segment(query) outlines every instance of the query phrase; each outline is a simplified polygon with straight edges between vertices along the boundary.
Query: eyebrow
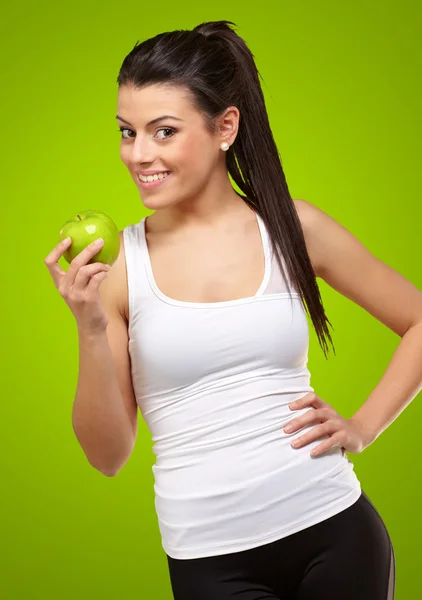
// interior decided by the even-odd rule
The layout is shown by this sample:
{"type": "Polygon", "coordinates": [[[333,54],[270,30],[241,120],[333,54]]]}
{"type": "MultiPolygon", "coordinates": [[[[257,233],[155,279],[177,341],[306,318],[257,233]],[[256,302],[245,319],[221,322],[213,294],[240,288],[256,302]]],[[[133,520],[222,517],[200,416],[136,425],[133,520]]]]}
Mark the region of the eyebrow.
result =
{"type": "MultiPolygon", "coordinates": [[[[164,115],[149,121],[146,125],[147,127],[156,123],[162,120],[169,119],[171,119],[179,121],[183,121],[184,120],[177,117],[169,115],[164,115]]],[[[133,125],[129,122],[118,115],[116,115],[116,119],[118,119],[133,127],[133,125]]]]}

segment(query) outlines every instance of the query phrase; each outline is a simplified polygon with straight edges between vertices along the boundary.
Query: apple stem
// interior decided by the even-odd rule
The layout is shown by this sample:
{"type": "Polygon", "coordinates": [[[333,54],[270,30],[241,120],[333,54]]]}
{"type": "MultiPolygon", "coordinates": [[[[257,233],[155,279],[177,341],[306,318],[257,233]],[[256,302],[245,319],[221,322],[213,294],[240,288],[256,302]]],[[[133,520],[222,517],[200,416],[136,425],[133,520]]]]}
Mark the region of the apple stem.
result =
{"type": "Polygon", "coordinates": [[[77,216],[79,220],[82,220],[79,214],[77,216]]]}

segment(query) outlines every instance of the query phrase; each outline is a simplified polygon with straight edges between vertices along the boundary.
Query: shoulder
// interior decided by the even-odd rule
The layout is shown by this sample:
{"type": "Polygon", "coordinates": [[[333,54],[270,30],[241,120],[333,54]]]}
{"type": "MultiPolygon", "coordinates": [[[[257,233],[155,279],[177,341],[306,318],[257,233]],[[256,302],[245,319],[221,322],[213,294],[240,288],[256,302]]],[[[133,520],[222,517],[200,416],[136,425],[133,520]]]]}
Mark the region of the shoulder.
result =
{"type": "Polygon", "coordinates": [[[401,337],[412,326],[422,321],[422,292],[399,272],[385,263],[376,256],[350,231],[340,223],[319,208],[304,200],[295,200],[294,202],[301,222],[310,256],[319,277],[335,290],[361,307],[401,337]]]}
{"type": "Polygon", "coordinates": [[[338,272],[344,270],[353,261],[359,269],[371,259],[371,255],[357,237],[338,221],[317,206],[306,200],[293,200],[301,223],[307,248],[316,276],[322,278],[331,285],[331,280],[337,276],[338,272]],[[359,258],[360,264],[356,262],[359,258]]]}
{"type": "Polygon", "coordinates": [[[323,235],[324,225],[326,226],[329,215],[310,202],[302,199],[294,199],[293,201],[301,224],[309,256],[316,276],[321,277],[322,268],[323,268],[321,252],[321,242],[323,235]]]}
{"type": "Polygon", "coordinates": [[[320,209],[310,202],[303,199],[293,199],[294,204],[303,225],[309,225],[311,220],[320,212],[320,209]]]}
{"type": "Polygon", "coordinates": [[[307,201],[302,199],[293,199],[294,204],[303,228],[304,232],[309,230],[309,229],[318,217],[317,216],[320,209],[314,205],[307,201]]]}
{"type": "Polygon", "coordinates": [[[316,276],[322,278],[331,285],[331,281],[337,277],[339,271],[343,271],[355,263],[357,270],[372,260],[369,252],[355,235],[338,221],[324,211],[308,201],[301,199],[294,202],[302,227],[309,256],[313,265],[316,276]]]}

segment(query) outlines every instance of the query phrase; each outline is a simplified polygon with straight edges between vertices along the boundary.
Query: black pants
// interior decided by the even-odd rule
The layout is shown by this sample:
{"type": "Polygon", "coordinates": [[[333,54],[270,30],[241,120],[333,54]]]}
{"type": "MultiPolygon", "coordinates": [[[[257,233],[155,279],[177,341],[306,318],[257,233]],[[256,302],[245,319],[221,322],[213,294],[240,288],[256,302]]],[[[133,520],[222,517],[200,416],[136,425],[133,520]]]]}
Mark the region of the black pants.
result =
{"type": "Polygon", "coordinates": [[[279,540],[249,550],[217,556],[184,560],[167,557],[174,600],[381,600],[393,600],[395,584],[395,563],[393,547],[385,524],[364,491],[356,503],[334,516],[306,529],[279,540]]]}

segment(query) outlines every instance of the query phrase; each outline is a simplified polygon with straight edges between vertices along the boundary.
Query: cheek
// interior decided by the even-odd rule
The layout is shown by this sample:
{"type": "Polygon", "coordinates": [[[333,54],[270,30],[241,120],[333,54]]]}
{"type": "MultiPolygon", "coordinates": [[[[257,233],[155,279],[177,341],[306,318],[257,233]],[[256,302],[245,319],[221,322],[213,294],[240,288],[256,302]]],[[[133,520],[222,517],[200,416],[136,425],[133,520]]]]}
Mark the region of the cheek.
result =
{"type": "Polygon", "coordinates": [[[207,169],[211,159],[211,153],[212,151],[208,143],[199,136],[193,136],[184,139],[178,147],[177,151],[178,157],[177,161],[181,168],[194,169],[196,173],[200,173],[207,169]]]}
{"type": "Polygon", "coordinates": [[[175,158],[175,163],[183,170],[190,167],[197,165],[198,159],[198,150],[196,144],[188,139],[184,139],[182,143],[178,145],[174,158],[175,158]]]}

